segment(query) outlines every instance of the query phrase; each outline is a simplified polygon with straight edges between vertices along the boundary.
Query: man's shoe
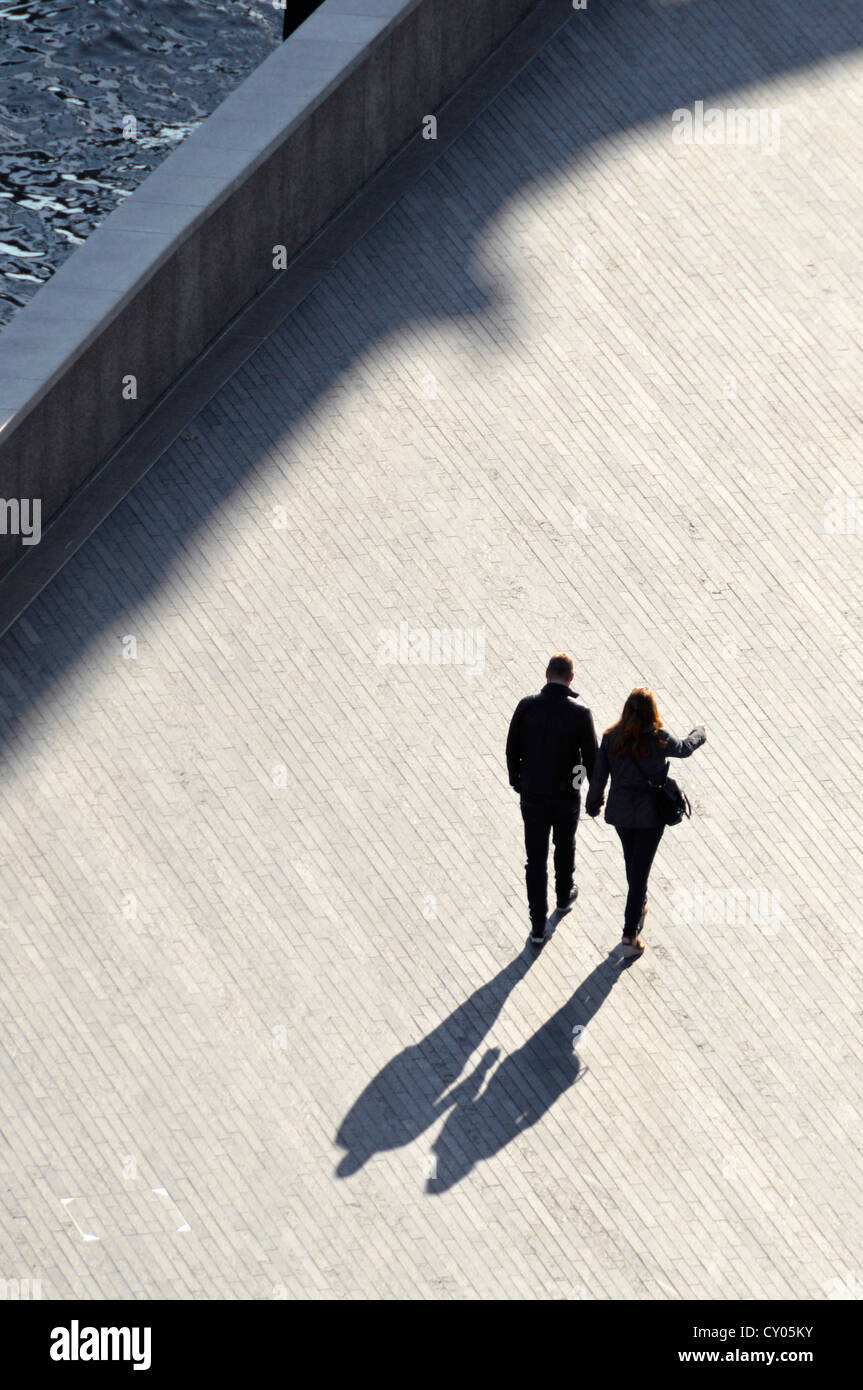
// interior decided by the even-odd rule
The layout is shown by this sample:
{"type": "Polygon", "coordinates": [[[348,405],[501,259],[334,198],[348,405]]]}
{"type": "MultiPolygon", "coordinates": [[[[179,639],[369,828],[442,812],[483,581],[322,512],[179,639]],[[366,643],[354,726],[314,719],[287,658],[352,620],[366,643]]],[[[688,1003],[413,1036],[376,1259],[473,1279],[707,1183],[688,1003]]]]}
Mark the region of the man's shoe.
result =
{"type": "Polygon", "coordinates": [[[558,899],[556,909],[559,914],[569,911],[578,896],[578,886],[574,885],[564,900],[558,899]]]}
{"type": "Polygon", "coordinates": [[[623,959],[631,959],[639,957],[643,954],[645,948],[639,937],[632,939],[624,937],[621,943],[621,955],[623,959]]]}
{"type": "Polygon", "coordinates": [[[544,945],[547,939],[544,926],[538,927],[532,927],[529,939],[530,944],[537,947],[544,945]]]}

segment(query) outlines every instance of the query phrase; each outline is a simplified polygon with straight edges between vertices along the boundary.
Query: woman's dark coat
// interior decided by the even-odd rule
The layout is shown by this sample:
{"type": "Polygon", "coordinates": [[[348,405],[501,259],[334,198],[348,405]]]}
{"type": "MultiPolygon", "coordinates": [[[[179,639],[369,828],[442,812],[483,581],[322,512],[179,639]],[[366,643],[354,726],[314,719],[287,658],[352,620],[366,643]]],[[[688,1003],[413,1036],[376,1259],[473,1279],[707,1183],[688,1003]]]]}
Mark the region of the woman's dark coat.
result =
{"type": "Polygon", "coordinates": [[[609,775],[611,782],[604,818],[610,824],[624,828],[656,828],[663,824],[653,805],[653,794],[645,782],[644,773],[651,782],[661,783],[667,770],[666,758],[687,758],[706,740],[704,729],[696,728],[684,740],[678,740],[664,729],[646,731],[644,738],[647,750],[644,756],[636,759],[629,755],[619,757],[611,753],[610,744],[615,736],[613,732],[604,733],[600,743],[585,805],[586,814],[596,816],[601,808],[603,795],[609,775]]]}

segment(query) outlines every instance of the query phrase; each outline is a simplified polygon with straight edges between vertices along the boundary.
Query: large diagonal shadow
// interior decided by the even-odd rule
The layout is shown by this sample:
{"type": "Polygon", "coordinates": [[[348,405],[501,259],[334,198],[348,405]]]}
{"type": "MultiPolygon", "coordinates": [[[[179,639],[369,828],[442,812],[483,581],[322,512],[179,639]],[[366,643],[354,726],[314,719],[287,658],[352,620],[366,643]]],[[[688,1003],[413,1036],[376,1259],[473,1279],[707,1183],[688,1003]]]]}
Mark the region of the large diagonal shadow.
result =
{"type": "MultiPolygon", "coordinates": [[[[557,170],[578,163],[610,134],[735,89],[856,49],[863,43],[863,9],[858,0],[833,0],[829,5],[800,0],[698,0],[666,5],[653,0],[592,0],[552,40],[539,61],[529,66],[406,196],[366,237],[361,276],[352,252],[269,340],[254,360],[256,376],[265,381],[266,408],[256,415],[254,432],[240,450],[216,448],[221,420],[237,405],[232,382],[199,415],[194,432],[206,443],[196,452],[177,442],[28,610],[27,619],[42,640],[35,648],[16,624],[0,642],[0,736],[6,740],[105,628],[128,631],[130,613],[159,589],[214,512],[224,507],[253,471],[269,462],[344,371],[380,339],[418,322],[494,319],[507,287],[492,292],[473,271],[475,252],[503,207],[557,170]],[[319,343],[318,313],[335,298],[339,305],[340,348],[334,352],[332,333],[319,343]],[[542,76],[542,102],[518,101],[542,76]]],[[[513,329],[498,325],[499,339],[513,329]]]]}

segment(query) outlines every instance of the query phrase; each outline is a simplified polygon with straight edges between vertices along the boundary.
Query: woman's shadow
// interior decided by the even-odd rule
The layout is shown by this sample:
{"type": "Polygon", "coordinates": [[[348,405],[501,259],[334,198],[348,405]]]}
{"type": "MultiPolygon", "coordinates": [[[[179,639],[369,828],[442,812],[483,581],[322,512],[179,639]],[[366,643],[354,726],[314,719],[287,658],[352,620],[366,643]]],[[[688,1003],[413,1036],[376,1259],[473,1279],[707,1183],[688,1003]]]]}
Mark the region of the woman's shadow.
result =
{"type": "Polygon", "coordinates": [[[582,1068],[574,1046],[580,1033],[606,999],[623,968],[616,948],[583,982],[564,1006],[494,1072],[486,1089],[479,1095],[485,1077],[499,1057],[499,1049],[488,1050],[468,1078],[446,1093],[501,1012],[508,995],[538,957],[532,947],[526,946],[518,958],[482,987],[421,1042],[404,1049],[377,1074],[351,1108],[337,1132],[336,1143],[346,1150],[336,1169],[337,1177],[347,1177],[358,1171],[373,1154],[410,1144],[440,1116],[452,1111],[432,1149],[436,1159],[426,1187],[427,1194],[439,1194],[451,1188],[480,1161],[499,1151],[514,1137],[532,1126],[578,1078],[582,1068]]]}

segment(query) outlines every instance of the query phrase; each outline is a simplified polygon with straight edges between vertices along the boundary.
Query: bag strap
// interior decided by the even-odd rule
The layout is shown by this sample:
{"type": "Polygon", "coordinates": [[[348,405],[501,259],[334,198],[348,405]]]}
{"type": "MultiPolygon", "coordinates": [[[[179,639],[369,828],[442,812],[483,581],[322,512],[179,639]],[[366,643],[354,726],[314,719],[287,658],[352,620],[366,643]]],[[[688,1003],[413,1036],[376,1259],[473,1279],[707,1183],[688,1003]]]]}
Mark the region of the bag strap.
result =
{"type": "Polygon", "coordinates": [[[664,790],[664,783],[667,778],[669,770],[668,763],[667,759],[662,782],[658,784],[652,782],[644,771],[639,765],[637,759],[630,753],[630,759],[639,772],[644,781],[653,790],[664,790]]]}

